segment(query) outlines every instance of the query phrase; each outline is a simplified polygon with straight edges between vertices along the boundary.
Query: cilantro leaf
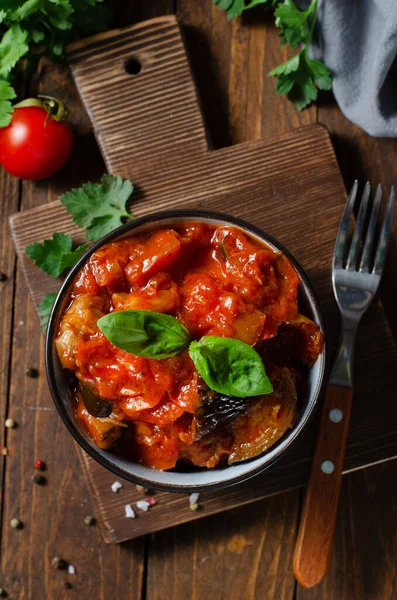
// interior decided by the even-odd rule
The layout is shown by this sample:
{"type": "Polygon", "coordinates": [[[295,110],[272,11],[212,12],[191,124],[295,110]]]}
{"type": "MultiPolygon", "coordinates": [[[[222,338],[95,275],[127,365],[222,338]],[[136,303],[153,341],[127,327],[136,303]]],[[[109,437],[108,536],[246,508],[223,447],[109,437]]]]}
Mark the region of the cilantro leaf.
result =
{"type": "Polygon", "coordinates": [[[13,24],[4,34],[0,42],[0,76],[7,77],[16,64],[19,59],[28,51],[29,47],[27,43],[28,35],[27,31],[23,30],[19,24],[13,24]]]}
{"type": "Polygon", "coordinates": [[[40,318],[40,322],[43,332],[46,330],[51,312],[54,302],[56,298],[56,293],[47,293],[43,298],[39,306],[38,310],[38,314],[40,318]]]}
{"type": "Polygon", "coordinates": [[[0,127],[4,127],[8,125],[11,121],[13,109],[10,100],[16,98],[16,94],[10,83],[4,80],[0,79],[0,127]]]}
{"type": "Polygon", "coordinates": [[[96,240],[121,225],[124,218],[132,218],[126,209],[126,203],[134,189],[132,183],[128,180],[124,180],[119,176],[105,174],[102,178],[100,183],[86,183],[81,188],[71,190],[60,197],[61,203],[73,217],[73,221],[78,225],[86,229],[86,239],[91,240],[96,240]]]}
{"type": "Polygon", "coordinates": [[[69,268],[75,264],[87,248],[87,245],[80,246],[72,251],[72,240],[71,236],[63,233],[54,233],[52,239],[45,240],[43,243],[36,242],[26,247],[25,250],[28,255],[41,270],[54,277],[61,275],[65,269],[69,268]]]}

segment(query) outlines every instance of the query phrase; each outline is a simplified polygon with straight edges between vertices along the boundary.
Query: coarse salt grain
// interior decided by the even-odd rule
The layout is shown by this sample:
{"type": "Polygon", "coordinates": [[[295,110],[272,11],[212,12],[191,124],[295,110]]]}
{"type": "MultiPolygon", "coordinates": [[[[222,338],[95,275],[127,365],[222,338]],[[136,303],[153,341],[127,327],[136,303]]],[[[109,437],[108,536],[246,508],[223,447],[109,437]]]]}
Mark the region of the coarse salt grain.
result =
{"type": "Polygon", "coordinates": [[[191,505],[196,504],[198,503],[199,497],[199,493],[192,493],[189,498],[189,502],[191,505]]]}
{"type": "Polygon", "coordinates": [[[68,573],[72,575],[74,575],[76,572],[76,570],[74,566],[72,565],[68,565],[68,573]]]}
{"type": "Polygon", "coordinates": [[[115,493],[117,493],[123,486],[119,481],[115,481],[111,486],[112,491],[115,493]]]}
{"type": "Polygon", "coordinates": [[[149,502],[145,501],[146,500],[141,500],[136,503],[136,506],[141,510],[145,512],[147,512],[148,511],[150,506],[149,502]]]}
{"type": "Polygon", "coordinates": [[[130,504],[126,504],[128,505],[125,505],[125,516],[126,518],[130,518],[134,519],[136,516],[134,511],[130,504]]]}

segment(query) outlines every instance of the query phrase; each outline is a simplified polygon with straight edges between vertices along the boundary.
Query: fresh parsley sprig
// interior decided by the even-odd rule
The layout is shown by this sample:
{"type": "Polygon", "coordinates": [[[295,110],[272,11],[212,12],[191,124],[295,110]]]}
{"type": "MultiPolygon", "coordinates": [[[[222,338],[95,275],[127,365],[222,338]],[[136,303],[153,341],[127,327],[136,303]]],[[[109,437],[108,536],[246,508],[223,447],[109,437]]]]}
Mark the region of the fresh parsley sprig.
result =
{"type": "Polygon", "coordinates": [[[41,270],[54,277],[58,277],[68,268],[72,267],[79,259],[88,247],[88,245],[83,245],[79,246],[74,250],[72,250],[72,238],[69,234],[59,233],[54,233],[52,238],[40,243],[36,242],[26,247],[25,250],[28,255],[41,270]]]}
{"type": "Polygon", "coordinates": [[[102,178],[100,183],[84,183],[81,188],[71,190],[60,197],[61,203],[73,217],[73,221],[79,226],[85,229],[85,236],[87,240],[93,241],[102,237],[122,224],[123,218],[132,218],[125,205],[133,192],[134,187],[131,181],[123,179],[119,176],[105,174],[102,178]]]}
{"type": "Polygon", "coordinates": [[[65,45],[77,39],[106,29],[109,19],[108,0],[1,0],[0,7],[0,128],[10,124],[13,109],[10,101],[16,97],[15,92],[12,87],[13,72],[18,61],[26,57],[26,69],[28,73],[34,72],[39,58],[45,56],[54,59],[62,56],[65,45]]]}
{"type": "Polygon", "coordinates": [[[228,11],[228,19],[240,15],[246,10],[261,4],[266,9],[276,6],[274,14],[276,26],[280,29],[279,37],[282,45],[288,44],[292,49],[301,44],[301,50],[294,57],[270,71],[269,76],[277,77],[276,93],[280,95],[286,95],[299,111],[306,107],[313,101],[317,99],[318,89],[329,90],[332,86],[332,75],[329,69],[322,63],[309,57],[308,51],[312,38],[316,20],[318,0],[312,0],[306,11],[301,9],[291,0],[255,0],[247,3],[243,0],[213,0],[219,7],[228,11]]]}
{"type": "Polygon", "coordinates": [[[253,0],[246,2],[246,0],[212,0],[214,4],[218,5],[220,9],[227,11],[227,15],[228,19],[231,19],[241,15],[244,11],[252,8],[258,5],[263,5],[263,7],[268,9],[273,7],[277,4],[279,0],[253,0]]]}

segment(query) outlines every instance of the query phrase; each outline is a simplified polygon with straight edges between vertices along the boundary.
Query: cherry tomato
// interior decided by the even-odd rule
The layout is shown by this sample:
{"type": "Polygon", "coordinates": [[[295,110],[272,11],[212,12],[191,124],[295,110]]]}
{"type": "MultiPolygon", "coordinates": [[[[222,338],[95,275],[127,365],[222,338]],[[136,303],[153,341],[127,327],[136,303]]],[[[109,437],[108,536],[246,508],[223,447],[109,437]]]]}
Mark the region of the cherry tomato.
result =
{"type": "Polygon", "coordinates": [[[13,113],[11,125],[0,129],[0,163],[8,173],[23,179],[38,180],[48,177],[58,171],[67,161],[71,153],[73,145],[73,135],[68,124],[49,117],[45,108],[38,106],[16,108],[13,113]]]}

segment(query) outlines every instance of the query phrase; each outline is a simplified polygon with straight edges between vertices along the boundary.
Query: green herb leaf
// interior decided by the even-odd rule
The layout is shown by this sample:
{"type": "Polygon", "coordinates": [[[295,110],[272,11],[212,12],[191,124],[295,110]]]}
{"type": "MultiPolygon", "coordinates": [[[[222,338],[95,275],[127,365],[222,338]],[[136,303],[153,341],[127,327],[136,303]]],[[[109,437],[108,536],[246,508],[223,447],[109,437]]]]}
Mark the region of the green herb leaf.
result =
{"type": "Polygon", "coordinates": [[[288,43],[292,48],[296,46],[300,43],[305,42],[311,36],[310,29],[310,17],[314,9],[314,4],[311,4],[307,10],[302,10],[296,6],[292,0],[285,0],[284,3],[279,5],[275,10],[276,26],[281,29],[280,36],[283,44],[288,43]]]}
{"type": "Polygon", "coordinates": [[[54,277],[61,275],[65,269],[72,267],[79,259],[88,247],[88,245],[83,245],[72,251],[72,237],[63,233],[54,233],[52,239],[45,240],[43,243],[36,242],[26,247],[25,251],[28,255],[41,270],[54,277]]]}
{"type": "Polygon", "coordinates": [[[28,32],[22,29],[19,24],[13,24],[4,34],[0,42],[0,76],[6,78],[14,67],[19,59],[28,51],[29,47],[27,43],[28,36],[28,32]]]}
{"type": "Polygon", "coordinates": [[[73,221],[78,225],[86,229],[86,239],[95,241],[121,225],[124,218],[133,218],[126,210],[126,203],[133,191],[133,184],[128,180],[124,180],[120,177],[106,174],[102,178],[100,183],[87,183],[78,189],[74,189],[60,197],[61,202],[73,217],[73,221]]]}
{"type": "Polygon", "coordinates": [[[56,293],[49,293],[44,296],[40,305],[38,309],[38,314],[40,318],[40,323],[43,331],[45,331],[47,327],[52,308],[56,297],[56,293]]]}
{"type": "Polygon", "coordinates": [[[13,108],[10,100],[16,98],[16,94],[9,82],[0,79],[0,127],[4,127],[10,124],[12,117],[13,108]]]}
{"type": "Polygon", "coordinates": [[[178,355],[185,350],[189,342],[189,333],[185,326],[172,316],[151,311],[139,310],[126,310],[113,312],[99,319],[97,323],[100,330],[113,345],[135,355],[149,358],[162,359],[178,355]]]}
{"type": "Polygon", "coordinates": [[[259,5],[263,5],[266,10],[275,6],[279,0],[251,0],[251,2],[246,3],[246,0],[212,0],[214,4],[218,5],[220,9],[227,11],[228,20],[241,15],[244,11],[252,8],[259,5]]]}
{"type": "MultiPolygon", "coordinates": [[[[105,30],[109,22],[109,12],[108,3],[103,0],[0,0],[0,20],[2,37],[0,43],[0,78],[8,79],[18,60],[26,55],[30,66],[37,64],[37,56],[47,56],[53,59],[62,55],[65,45],[84,36],[105,30]],[[32,52],[29,45],[40,44],[40,53],[32,52]]],[[[0,128],[7,125],[11,122],[9,98],[5,98],[0,92],[0,128]]]]}
{"type": "Polygon", "coordinates": [[[308,57],[306,49],[304,49],[291,59],[272,70],[268,75],[277,77],[276,92],[281,95],[286,94],[289,100],[293,102],[299,112],[317,98],[318,92],[317,88],[324,89],[330,89],[332,85],[332,76],[327,67],[318,61],[312,60],[308,57]]]}
{"type": "Polygon", "coordinates": [[[325,64],[316,60],[312,59],[307,59],[307,66],[311,74],[313,80],[315,84],[319,89],[324,90],[328,90],[332,89],[332,74],[325,64]]]}
{"type": "Polygon", "coordinates": [[[190,344],[189,353],[199,373],[209,387],[217,392],[230,396],[243,397],[250,397],[270,393],[273,389],[271,383],[266,374],[264,366],[260,356],[251,346],[239,340],[213,336],[204,336],[198,342],[194,341],[190,344]]]}

